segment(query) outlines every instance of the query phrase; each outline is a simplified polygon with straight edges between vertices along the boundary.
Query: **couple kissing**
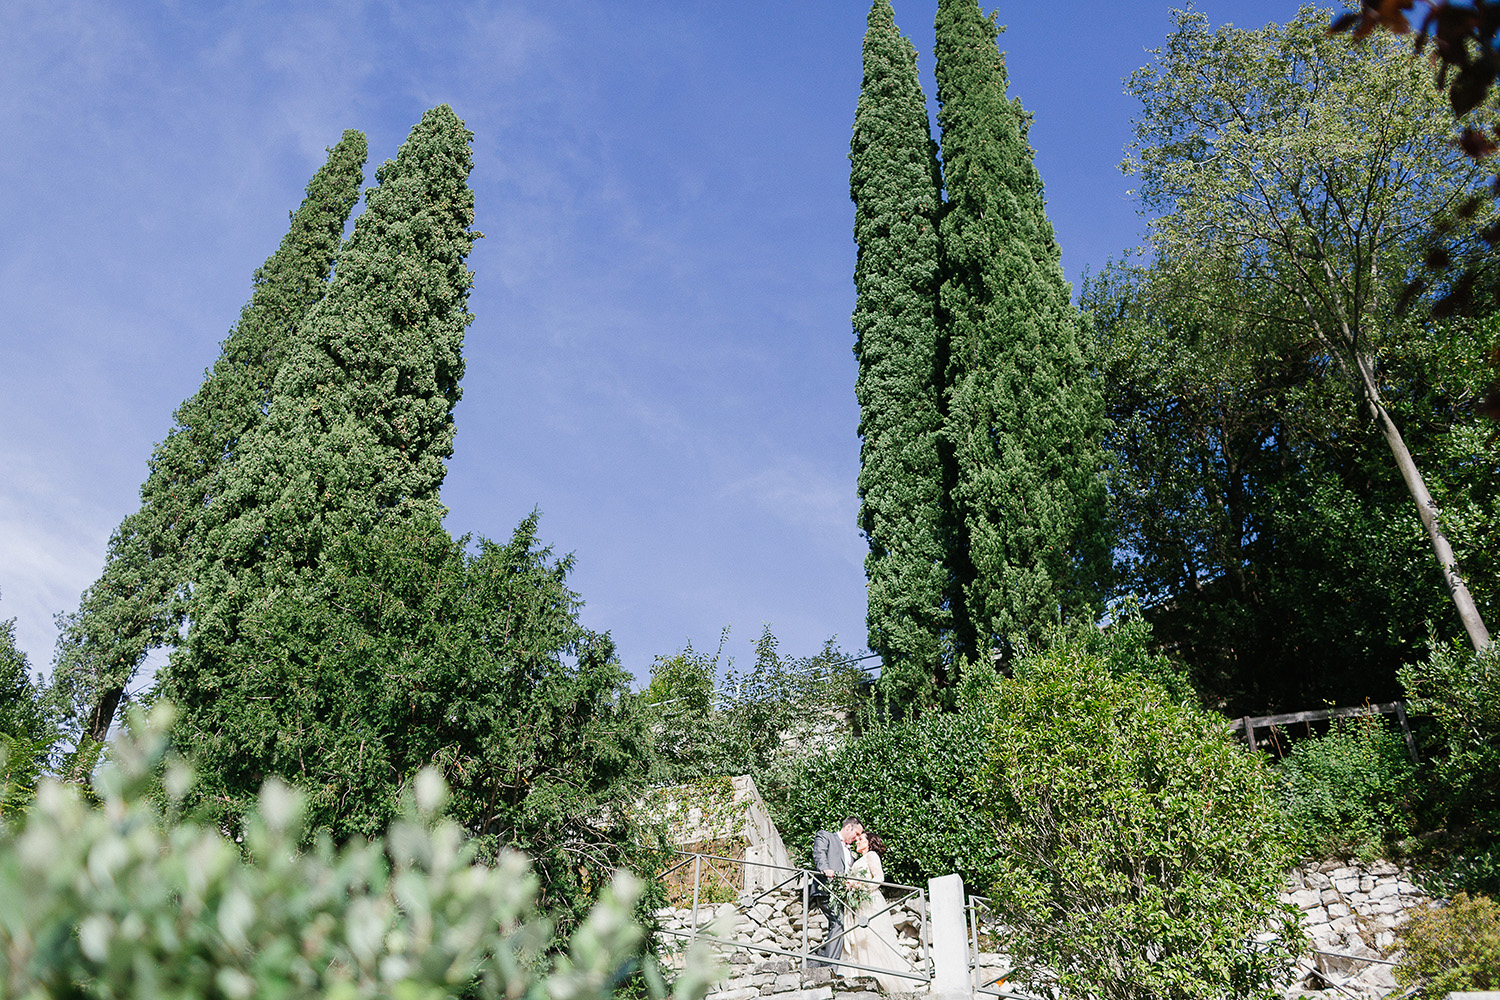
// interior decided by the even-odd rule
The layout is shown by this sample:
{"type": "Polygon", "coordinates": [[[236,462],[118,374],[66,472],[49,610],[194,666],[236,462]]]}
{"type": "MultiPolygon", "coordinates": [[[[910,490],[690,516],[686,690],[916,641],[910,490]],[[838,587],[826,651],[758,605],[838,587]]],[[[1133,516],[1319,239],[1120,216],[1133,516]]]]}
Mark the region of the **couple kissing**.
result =
{"type": "Polygon", "coordinates": [[[828,918],[828,939],[814,952],[818,957],[812,964],[816,966],[853,964],[865,969],[845,968],[842,973],[850,976],[873,975],[887,994],[910,991],[912,981],[890,973],[912,969],[897,950],[894,923],[880,888],[884,880],[882,857],[887,849],[877,834],[866,830],[858,816],[847,816],[838,831],[817,831],[813,841],[813,867],[815,871],[810,898],[828,918]],[[839,874],[848,877],[847,891],[839,892],[830,884],[839,874]]]}

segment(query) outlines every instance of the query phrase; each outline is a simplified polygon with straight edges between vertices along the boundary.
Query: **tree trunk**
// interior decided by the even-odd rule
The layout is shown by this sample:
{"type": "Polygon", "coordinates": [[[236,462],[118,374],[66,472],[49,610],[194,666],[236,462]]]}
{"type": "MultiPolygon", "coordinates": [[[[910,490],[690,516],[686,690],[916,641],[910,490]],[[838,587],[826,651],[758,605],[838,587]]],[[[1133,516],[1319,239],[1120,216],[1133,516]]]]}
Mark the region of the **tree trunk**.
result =
{"type": "Polygon", "coordinates": [[[1380,400],[1369,365],[1362,355],[1356,354],[1355,359],[1368,405],[1392,452],[1405,483],[1416,505],[1436,558],[1446,588],[1476,652],[1485,648],[1490,643],[1490,634],[1459,571],[1452,549],[1439,523],[1439,511],[1397,427],[1380,400]]]}

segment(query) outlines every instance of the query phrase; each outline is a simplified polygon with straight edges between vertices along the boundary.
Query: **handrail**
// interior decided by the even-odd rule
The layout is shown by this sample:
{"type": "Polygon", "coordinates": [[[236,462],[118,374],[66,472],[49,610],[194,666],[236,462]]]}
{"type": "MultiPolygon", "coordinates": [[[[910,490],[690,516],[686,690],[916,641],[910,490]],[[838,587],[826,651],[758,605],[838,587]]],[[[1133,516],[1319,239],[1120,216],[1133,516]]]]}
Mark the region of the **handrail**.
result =
{"type": "MultiPolygon", "coordinates": [[[[674,850],[683,859],[660,873],[661,878],[681,871],[691,863],[693,870],[693,899],[690,917],[691,930],[682,931],[659,928],[658,933],[674,937],[705,941],[738,949],[798,959],[805,969],[810,959],[840,968],[890,975],[919,982],[931,982],[932,976],[928,937],[926,888],[851,876],[847,880],[890,892],[893,898],[885,901],[885,906],[841,931],[833,940],[841,939],[858,926],[868,926],[870,917],[906,908],[915,910],[918,930],[917,943],[922,955],[915,966],[905,969],[874,967],[842,959],[830,960],[814,954],[809,939],[809,929],[814,908],[810,896],[812,883],[825,881],[822,872],[752,860],[680,850],[674,850]],[[802,906],[801,949],[793,950],[766,941],[756,942],[721,937],[705,932],[699,915],[705,862],[716,862],[748,868],[752,867],[785,876],[750,896],[733,904],[739,915],[749,917],[759,929],[772,930],[766,921],[751,914],[751,909],[775,893],[800,893],[802,906]]],[[[877,935],[878,939],[894,948],[897,944],[877,935]]]]}

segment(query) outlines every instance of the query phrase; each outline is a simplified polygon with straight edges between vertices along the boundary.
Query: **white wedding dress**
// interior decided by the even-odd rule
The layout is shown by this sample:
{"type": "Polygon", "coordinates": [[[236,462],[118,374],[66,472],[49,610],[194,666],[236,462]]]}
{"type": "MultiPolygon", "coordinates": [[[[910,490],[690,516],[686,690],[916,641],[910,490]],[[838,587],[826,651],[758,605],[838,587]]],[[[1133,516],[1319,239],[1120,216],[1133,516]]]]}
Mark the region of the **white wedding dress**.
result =
{"type": "MultiPolygon", "coordinates": [[[[867,880],[876,884],[854,883],[870,890],[870,896],[862,902],[857,911],[846,910],[842,960],[875,969],[911,971],[913,966],[895,949],[897,937],[893,918],[878,884],[884,882],[883,868],[879,855],[871,850],[859,858],[846,872],[848,878],[867,880]]],[[[885,972],[871,972],[845,967],[840,970],[842,975],[848,977],[873,976],[886,994],[913,992],[921,982],[885,972]]]]}

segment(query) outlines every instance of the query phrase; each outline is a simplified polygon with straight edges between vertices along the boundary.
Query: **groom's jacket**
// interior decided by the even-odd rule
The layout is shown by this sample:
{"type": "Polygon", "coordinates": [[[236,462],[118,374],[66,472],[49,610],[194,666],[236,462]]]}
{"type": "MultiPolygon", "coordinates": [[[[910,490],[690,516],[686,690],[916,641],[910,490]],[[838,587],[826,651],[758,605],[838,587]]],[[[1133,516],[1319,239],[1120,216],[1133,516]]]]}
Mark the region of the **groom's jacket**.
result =
{"type": "Polygon", "coordinates": [[[821,875],[822,871],[844,872],[845,867],[843,846],[836,831],[817,831],[813,841],[813,867],[819,874],[814,877],[811,890],[812,896],[823,897],[828,895],[828,887],[826,881],[821,875]]]}

